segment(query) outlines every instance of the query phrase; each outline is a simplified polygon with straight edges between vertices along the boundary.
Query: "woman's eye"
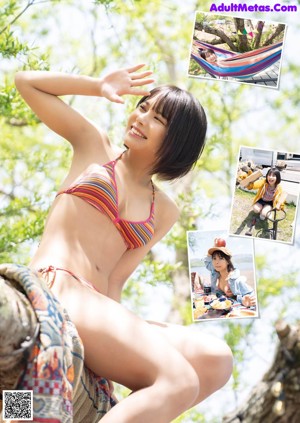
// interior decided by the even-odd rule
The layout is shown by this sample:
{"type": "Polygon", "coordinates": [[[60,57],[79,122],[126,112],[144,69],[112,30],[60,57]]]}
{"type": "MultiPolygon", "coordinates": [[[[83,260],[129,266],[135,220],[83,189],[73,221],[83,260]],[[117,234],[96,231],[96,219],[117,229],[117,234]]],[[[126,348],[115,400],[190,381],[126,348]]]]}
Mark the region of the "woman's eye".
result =
{"type": "Polygon", "coordinates": [[[145,110],[145,106],[142,104],[140,104],[139,108],[144,111],[145,110]]]}
{"type": "Polygon", "coordinates": [[[166,123],[165,119],[164,119],[160,116],[155,116],[155,119],[161,123],[162,125],[166,125],[166,123]]]}

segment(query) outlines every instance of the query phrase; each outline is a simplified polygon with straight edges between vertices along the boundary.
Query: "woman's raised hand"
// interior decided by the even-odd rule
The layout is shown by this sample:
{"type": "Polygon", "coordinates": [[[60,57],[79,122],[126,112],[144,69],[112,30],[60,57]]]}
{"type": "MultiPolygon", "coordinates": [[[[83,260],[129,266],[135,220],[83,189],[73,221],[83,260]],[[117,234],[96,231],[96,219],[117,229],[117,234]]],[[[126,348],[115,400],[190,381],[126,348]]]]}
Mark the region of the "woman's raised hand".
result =
{"type": "Polygon", "coordinates": [[[144,64],[140,64],[133,67],[129,68],[120,69],[109,74],[101,78],[101,84],[100,88],[102,96],[113,102],[120,103],[124,103],[122,96],[127,94],[134,95],[142,96],[149,95],[149,91],[144,88],[135,88],[145,85],[153,83],[154,79],[148,77],[154,72],[150,71],[136,72],[146,65],[144,64]]]}
{"type": "Polygon", "coordinates": [[[251,295],[247,294],[245,295],[244,295],[242,299],[242,303],[245,307],[249,307],[257,305],[256,304],[256,299],[254,295],[251,295]]]}

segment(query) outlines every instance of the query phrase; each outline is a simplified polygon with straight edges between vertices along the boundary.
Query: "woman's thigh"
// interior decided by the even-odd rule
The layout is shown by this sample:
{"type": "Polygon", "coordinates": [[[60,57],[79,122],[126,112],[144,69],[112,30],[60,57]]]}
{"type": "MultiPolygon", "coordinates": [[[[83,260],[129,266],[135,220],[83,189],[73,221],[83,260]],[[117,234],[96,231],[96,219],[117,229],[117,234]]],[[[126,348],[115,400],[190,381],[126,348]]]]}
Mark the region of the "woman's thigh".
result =
{"type": "Polygon", "coordinates": [[[257,202],[253,205],[253,211],[256,213],[260,213],[263,207],[263,205],[261,203],[257,202]]]}
{"type": "Polygon", "coordinates": [[[193,367],[199,377],[200,385],[200,390],[199,395],[195,402],[198,403],[223,386],[227,382],[231,375],[232,371],[232,354],[230,349],[225,342],[207,334],[181,326],[149,321],[149,323],[165,336],[168,341],[172,345],[185,357],[193,367]]]}
{"type": "Polygon", "coordinates": [[[87,366],[97,374],[122,384],[135,391],[144,387],[153,384],[156,379],[161,376],[171,380],[183,369],[186,373],[187,379],[196,380],[196,376],[192,367],[172,345],[163,336],[147,323],[133,314],[118,303],[95,291],[82,285],[66,274],[62,278],[59,274],[52,289],[60,302],[66,309],[76,327],[84,345],[85,362],[87,366]]]}
{"type": "Polygon", "coordinates": [[[270,205],[265,205],[262,210],[261,213],[265,218],[267,214],[267,213],[272,210],[272,206],[270,205]]]}

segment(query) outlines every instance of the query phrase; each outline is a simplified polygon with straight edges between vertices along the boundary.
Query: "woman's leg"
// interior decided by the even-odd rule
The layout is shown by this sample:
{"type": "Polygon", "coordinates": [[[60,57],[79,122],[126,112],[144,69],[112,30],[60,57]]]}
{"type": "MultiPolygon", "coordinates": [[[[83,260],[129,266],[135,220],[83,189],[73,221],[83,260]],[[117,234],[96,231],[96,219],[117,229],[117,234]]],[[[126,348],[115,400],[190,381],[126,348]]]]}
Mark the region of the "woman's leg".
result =
{"type": "Polygon", "coordinates": [[[193,404],[194,406],[226,384],[231,375],[232,371],[233,360],[231,351],[226,343],[209,335],[195,332],[186,327],[150,321],[148,323],[157,328],[166,338],[191,364],[198,375],[200,388],[199,393],[193,404]]]}
{"type": "Polygon", "coordinates": [[[133,393],[115,406],[102,418],[101,423],[168,423],[193,405],[198,395],[199,387],[198,377],[194,369],[186,359],[152,326],[140,319],[116,302],[76,282],[71,276],[60,273],[56,275],[56,280],[52,290],[62,304],[66,308],[82,339],[85,351],[85,364],[97,374],[127,386],[133,393]]]}
{"type": "Polygon", "coordinates": [[[269,205],[265,205],[261,211],[260,215],[260,219],[263,220],[267,219],[266,218],[267,213],[272,210],[272,207],[269,205]]]}
{"type": "Polygon", "coordinates": [[[260,213],[263,207],[263,205],[257,202],[253,205],[253,211],[258,214],[260,213]]]}

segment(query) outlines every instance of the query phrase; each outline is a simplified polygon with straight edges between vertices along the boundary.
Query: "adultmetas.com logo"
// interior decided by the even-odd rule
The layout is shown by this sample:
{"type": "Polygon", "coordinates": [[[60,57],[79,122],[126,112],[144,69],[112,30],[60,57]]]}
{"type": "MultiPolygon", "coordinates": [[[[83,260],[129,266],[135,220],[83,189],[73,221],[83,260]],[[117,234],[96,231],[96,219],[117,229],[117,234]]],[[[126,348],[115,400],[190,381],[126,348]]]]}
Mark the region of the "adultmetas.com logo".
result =
{"type": "Polygon", "coordinates": [[[288,5],[277,3],[273,5],[265,5],[259,4],[249,5],[245,3],[238,4],[234,3],[227,4],[223,3],[218,5],[213,3],[210,8],[210,12],[297,12],[297,5],[288,5]]]}

